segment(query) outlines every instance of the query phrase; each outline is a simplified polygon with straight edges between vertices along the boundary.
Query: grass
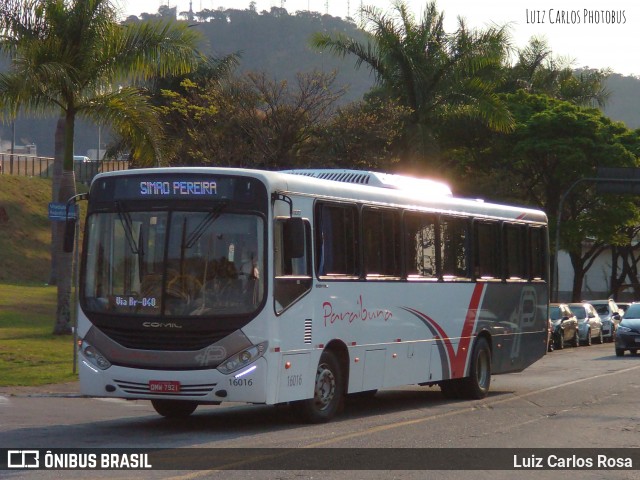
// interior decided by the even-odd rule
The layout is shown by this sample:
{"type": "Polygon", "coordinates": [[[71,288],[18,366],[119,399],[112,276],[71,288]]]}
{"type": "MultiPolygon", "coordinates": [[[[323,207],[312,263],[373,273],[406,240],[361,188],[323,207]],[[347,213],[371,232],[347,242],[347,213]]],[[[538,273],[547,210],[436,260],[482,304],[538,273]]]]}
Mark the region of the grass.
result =
{"type": "Polygon", "coordinates": [[[31,386],[72,381],[76,379],[73,369],[73,338],[69,336],[55,336],[51,334],[56,310],[56,287],[48,286],[33,286],[0,284],[0,386],[31,386]]]}
{"type": "Polygon", "coordinates": [[[48,218],[48,204],[51,200],[51,181],[45,179],[0,175],[0,386],[33,386],[72,381],[76,379],[73,369],[73,337],[52,335],[56,311],[56,287],[46,285],[50,270],[51,223],[48,218]]]}

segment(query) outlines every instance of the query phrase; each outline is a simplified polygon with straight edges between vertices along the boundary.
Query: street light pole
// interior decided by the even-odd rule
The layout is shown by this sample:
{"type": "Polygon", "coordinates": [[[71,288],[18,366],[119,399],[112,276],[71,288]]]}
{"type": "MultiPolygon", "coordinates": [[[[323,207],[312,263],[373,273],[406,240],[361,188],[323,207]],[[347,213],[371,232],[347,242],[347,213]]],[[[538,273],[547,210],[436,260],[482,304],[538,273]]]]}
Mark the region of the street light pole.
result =
{"type": "Polygon", "coordinates": [[[555,241],[555,252],[552,278],[554,282],[554,302],[559,302],[559,263],[558,259],[559,255],[560,231],[562,208],[565,200],[571,191],[580,183],[586,181],[596,181],[599,179],[593,178],[583,178],[575,181],[563,195],[561,196],[558,208],[556,224],[555,241]]]}

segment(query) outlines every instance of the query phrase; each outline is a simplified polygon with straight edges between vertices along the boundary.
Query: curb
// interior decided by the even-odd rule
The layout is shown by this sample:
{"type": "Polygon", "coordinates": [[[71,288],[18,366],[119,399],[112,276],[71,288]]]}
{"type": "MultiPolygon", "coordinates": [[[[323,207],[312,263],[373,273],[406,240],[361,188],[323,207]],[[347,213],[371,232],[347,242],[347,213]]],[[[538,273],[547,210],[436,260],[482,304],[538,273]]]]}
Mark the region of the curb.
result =
{"type": "Polygon", "coordinates": [[[0,386],[0,396],[32,397],[47,396],[56,396],[81,397],[79,385],[78,381],[65,383],[41,385],[42,386],[0,386]]]}

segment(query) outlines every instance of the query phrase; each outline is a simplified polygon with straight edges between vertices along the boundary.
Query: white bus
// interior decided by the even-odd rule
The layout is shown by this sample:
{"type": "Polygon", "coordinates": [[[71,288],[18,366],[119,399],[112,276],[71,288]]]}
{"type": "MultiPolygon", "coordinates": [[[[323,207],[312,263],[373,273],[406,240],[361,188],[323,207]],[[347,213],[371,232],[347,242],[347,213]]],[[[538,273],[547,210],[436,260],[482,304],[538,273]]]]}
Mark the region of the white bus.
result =
{"type": "Polygon", "coordinates": [[[445,397],[482,398],[488,394],[492,374],[521,371],[546,354],[548,307],[548,220],[542,211],[453,197],[447,186],[433,181],[359,171],[313,170],[274,172],[242,169],[193,167],[131,170],[98,174],[91,184],[80,267],[78,318],[80,392],[90,396],[150,400],[158,413],[167,417],[189,416],[199,404],[218,404],[225,401],[272,405],[289,402],[307,421],[320,422],[333,418],[345,396],[408,384],[439,385],[445,397]]]}

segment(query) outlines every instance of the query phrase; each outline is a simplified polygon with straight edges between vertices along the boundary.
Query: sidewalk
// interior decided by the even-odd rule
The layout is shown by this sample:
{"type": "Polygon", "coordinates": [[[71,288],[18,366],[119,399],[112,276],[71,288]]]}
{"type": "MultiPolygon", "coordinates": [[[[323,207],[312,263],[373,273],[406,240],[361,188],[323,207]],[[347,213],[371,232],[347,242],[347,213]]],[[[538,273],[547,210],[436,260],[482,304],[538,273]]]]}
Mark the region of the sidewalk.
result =
{"type": "Polygon", "coordinates": [[[50,384],[38,386],[0,386],[0,396],[16,396],[20,397],[31,396],[80,396],[79,381],[75,381],[73,382],[54,384],[50,384]]]}

